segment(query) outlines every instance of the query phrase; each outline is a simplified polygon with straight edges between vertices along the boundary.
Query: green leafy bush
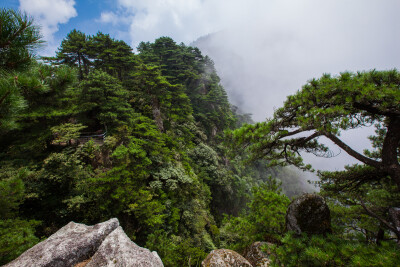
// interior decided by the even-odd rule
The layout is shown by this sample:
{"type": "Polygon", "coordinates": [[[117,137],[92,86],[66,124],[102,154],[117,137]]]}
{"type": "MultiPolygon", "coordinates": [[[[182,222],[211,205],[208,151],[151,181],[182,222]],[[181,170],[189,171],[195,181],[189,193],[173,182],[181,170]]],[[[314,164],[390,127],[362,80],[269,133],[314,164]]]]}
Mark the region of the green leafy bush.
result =
{"type": "Polygon", "coordinates": [[[9,219],[7,220],[0,220],[0,265],[6,264],[11,261],[17,257],[26,250],[39,242],[39,238],[34,235],[34,228],[41,223],[35,220],[28,221],[17,219],[9,219]]]}
{"type": "Polygon", "coordinates": [[[305,235],[301,237],[296,237],[291,233],[287,233],[282,240],[282,246],[274,246],[269,248],[272,252],[272,258],[275,266],[365,266],[397,266],[400,261],[399,247],[393,242],[382,242],[380,246],[373,244],[367,244],[356,241],[344,239],[339,236],[329,235],[327,237],[319,236],[313,236],[309,237],[305,235]]]}
{"type": "Polygon", "coordinates": [[[200,266],[201,262],[208,254],[202,249],[190,238],[183,238],[179,236],[173,235],[169,235],[165,232],[161,230],[149,235],[146,247],[152,250],[156,250],[163,262],[164,266],[168,267],[179,266],[200,266]]]}
{"type": "Polygon", "coordinates": [[[288,198],[280,192],[279,185],[276,181],[271,178],[268,182],[253,188],[253,197],[251,201],[248,205],[249,209],[248,213],[239,217],[226,217],[222,226],[220,235],[221,241],[221,246],[241,251],[247,246],[256,241],[280,239],[280,236],[284,230],[285,215],[287,207],[290,202],[288,198]]]}

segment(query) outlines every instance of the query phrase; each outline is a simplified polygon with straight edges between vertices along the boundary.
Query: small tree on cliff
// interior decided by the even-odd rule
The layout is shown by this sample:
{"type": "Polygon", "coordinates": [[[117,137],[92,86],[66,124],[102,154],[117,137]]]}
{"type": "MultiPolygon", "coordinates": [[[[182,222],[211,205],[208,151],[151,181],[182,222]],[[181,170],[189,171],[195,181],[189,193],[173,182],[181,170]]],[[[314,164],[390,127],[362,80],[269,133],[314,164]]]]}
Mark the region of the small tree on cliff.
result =
{"type": "MultiPolygon", "coordinates": [[[[235,143],[244,146],[250,153],[251,159],[262,158],[269,160],[271,165],[283,165],[292,164],[304,170],[311,169],[310,165],[304,164],[299,152],[313,153],[318,156],[331,156],[329,148],[317,140],[322,136],[326,137],[343,150],[364,164],[347,167],[346,171],[338,173],[321,173],[322,185],[338,194],[360,188],[364,185],[369,185],[379,183],[391,184],[400,192],[400,166],[399,162],[400,142],[400,74],[397,70],[387,71],[374,71],[355,73],[344,72],[336,78],[325,74],[319,79],[310,80],[298,93],[288,97],[283,107],[275,111],[272,119],[252,125],[246,125],[232,133],[235,143]],[[340,138],[341,131],[376,125],[378,135],[371,139],[376,150],[372,152],[366,151],[363,155],[353,149],[340,138]]],[[[379,217],[370,209],[365,206],[362,197],[359,201],[366,213],[373,217],[379,217]]],[[[399,232],[389,224],[385,226],[400,236],[399,232]]],[[[385,221],[380,217],[379,221],[385,225],[385,221]]],[[[392,204],[399,204],[397,199],[392,204]]]]}

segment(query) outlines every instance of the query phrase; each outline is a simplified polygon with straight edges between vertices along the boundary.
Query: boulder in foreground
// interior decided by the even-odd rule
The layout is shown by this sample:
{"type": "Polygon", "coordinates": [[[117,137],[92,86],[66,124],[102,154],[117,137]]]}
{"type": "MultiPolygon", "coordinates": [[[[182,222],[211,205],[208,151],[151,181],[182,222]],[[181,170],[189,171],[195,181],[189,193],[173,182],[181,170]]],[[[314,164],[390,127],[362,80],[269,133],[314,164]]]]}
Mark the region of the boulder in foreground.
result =
{"type": "Polygon", "coordinates": [[[72,266],[88,258],[94,254],[105,238],[120,225],[116,217],[105,222],[97,224],[93,226],[89,226],[72,222],[63,227],[44,241],[36,245],[25,252],[13,261],[5,265],[5,267],[11,267],[32,266],[39,267],[43,266],[50,267],[55,267],[72,266]]]}
{"type": "Polygon", "coordinates": [[[71,222],[44,241],[36,245],[8,264],[4,267],[19,267],[23,266],[46,267],[109,267],[113,266],[126,267],[163,267],[163,263],[156,252],[151,252],[147,249],[139,247],[135,243],[131,241],[119,225],[118,219],[114,218],[102,223],[91,226],[71,222]]]}

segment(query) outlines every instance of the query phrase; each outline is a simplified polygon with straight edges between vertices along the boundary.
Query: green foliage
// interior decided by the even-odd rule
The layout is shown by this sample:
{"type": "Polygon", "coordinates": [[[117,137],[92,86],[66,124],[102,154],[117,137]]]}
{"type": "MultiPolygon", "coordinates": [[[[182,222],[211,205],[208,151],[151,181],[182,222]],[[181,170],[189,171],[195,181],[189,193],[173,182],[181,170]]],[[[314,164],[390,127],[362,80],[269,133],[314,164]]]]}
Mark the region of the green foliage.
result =
{"type": "Polygon", "coordinates": [[[327,172],[323,172],[319,174],[321,181],[317,183],[321,186],[321,194],[331,201],[330,205],[337,233],[352,233],[356,232],[360,234],[359,239],[364,242],[371,243],[380,242],[384,235],[391,233],[383,230],[387,227],[382,224],[382,220],[390,221],[388,210],[392,207],[397,207],[400,203],[400,194],[395,186],[383,176],[381,182],[375,182],[379,175],[373,167],[354,165],[352,166],[346,166],[345,171],[327,172]],[[359,177],[366,177],[363,183],[358,182],[359,177]],[[374,216],[365,210],[362,206],[363,204],[369,211],[373,212],[374,216]],[[382,232],[382,236],[378,238],[379,232],[382,232]]]}
{"type": "Polygon", "coordinates": [[[15,80],[15,76],[0,69],[0,134],[16,129],[18,127],[17,120],[18,115],[26,108],[26,100],[22,97],[18,87],[15,80]]]}
{"type": "Polygon", "coordinates": [[[55,61],[59,64],[65,64],[69,66],[74,66],[78,67],[80,80],[82,80],[85,74],[87,77],[91,63],[88,53],[87,42],[88,44],[88,37],[83,33],[74,29],[67,36],[62,42],[60,47],[57,53],[56,59],[50,58],[50,61],[55,61]]]}
{"type": "Polygon", "coordinates": [[[121,126],[129,122],[130,115],[133,111],[127,101],[128,92],[125,90],[117,79],[102,71],[95,70],[88,75],[87,79],[80,84],[82,89],[80,99],[82,111],[86,113],[87,119],[91,120],[96,119],[98,122],[91,126],[96,129],[104,127],[109,127],[111,132],[116,129],[116,127],[121,126]]]}
{"type": "Polygon", "coordinates": [[[26,177],[24,181],[29,198],[26,199],[24,205],[29,208],[27,212],[34,218],[41,219],[46,217],[46,225],[67,223],[73,218],[82,218],[83,214],[78,213],[82,210],[78,210],[70,209],[74,206],[68,200],[84,194],[81,182],[91,177],[91,171],[89,167],[84,164],[80,157],[80,149],[74,152],[68,150],[63,153],[52,153],[44,160],[41,168],[36,171],[31,172],[29,176],[26,177]]]}
{"type": "Polygon", "coordinates": [[[0,15],[0,69],[15,70],[19,70],[23,69],[29,65],[33,57],[34,50],[42,43],[39,28],[33,24],[33,19],[24,13],[10,9],[0,8],[0,15]]]}
{"type": "Polygon", "coordinates": [[[0,13],[0,101],[0,134],[15,129],[18,125],[16,122],[17,117],[26,106],[26,101],[22,96],[17,84],[19,72],[27,69],[32,62],[34,57],[34,51],[42,42],[38,27],[33,24],[33,20],[25,14],[11,9],[0,8],[0,13]]]}
{"type": "MultiPolygon", "coordinates": [[[[162,191],[159,193],[148,185],[150,181],[151,173],[156,171],[164,160],[168,161],[168,150],[165,146],[163,141],[164,137],[156,128],[154,124],[150,119],[139,114],[133,114],[132,124],[127,127],[121,127],[116,134],[118,142],[111,146],[110,159],[112,163],[112,168],[103,171],[88,181],[90,198],[94,201],[96,217],[100,219],[106,219],[110,217],[119,217],[122,224],[126,225],[125,230],[132,235],[139,239],[143,239],[146,233],[161,226],[164,222],[165,218],[165,206],[163,202],[163,195],[162,191]],[[138,233],[138,229],[143,229],[138,233]]],[[[103,155],[108,152],[102,151],[103,155]]]]}
{"type": "Polygon", "coordinates": [[[77,139],[80,135],[81,130],[86,128],[88,126],[84,126],[81,124],[77,124],[65,123],[58,126],[55,126],[51,128],[51,130],[53,134],[56,138],[55,139],[56,142],[63,143],[70,143],[72,139],[73,140],[77,139]]]}
{"type": "Polygon", "coordinates": [[[137,60],[132,52],[132,48],[123,41],[112,39],[109,34],[105,34],[98,32],[95,36],[91,36],[88,41],[86,46],[86,50],[89,57],[93,60],[94,68],[106,72],[110,75],[120,80],[124,80],[127,75],[133,68],[137,64],[137,60]]]}
{"type": "Polygon", "coordinates": [[[253,242],[261,240],[279,240],[282,233],[283,235],[286,210],[290,202],[288,198],[280,193],[279,184],[271,178],[268,183],[262,184],[258,187],[253,188],[253,197],[248,205],[249,209],[248,213],[239,217],[228,217],[224,220],[220,236],[222,247],[226,247],[238,250],[242,250],[253,242]]]}
{"type": "Polygon", "coordinates": [[[216,73],[213,62],[207,57],[202,56],[198,48],[188,47],[183,44],[177,45],[170,37],[161,37],[153,43],[141,43],[138,48],[140,53],[139,57],[147,64],[159,66],[161,69],[161,73],[171,84],[175,85],[180,84],[186,89],[186,94],[189,98],[192,104],[193,110],[193,115],[196,121],[199,122],[209,137],[214,137],[225,129],[233,126],[235,120],[225,90],[219,83],[219,78],[216,73]]]}
{"type": "Polygon", "coordinates": [[[148,240],[145,246],[151,250],[155,250],[159,254],[163,261],[164,266],[168,267],[179,266],[199,266],[204,258],[208,255],[206,252],[197,246],[193,244],[193,240],[189,238],[182,239],[181,237],[173,235],[167,235],[167,233],[163,231],[157,231],[148,236],[148,240]]]}
{"type": "Polygon", "coordinates": [[[179,85],[171,85],[166,78],[162,76],[158,67],[143,65],[138,66],[127,81],[125,81],[125,85],[130,89],[130,103],[144,115],[153,118],[157,125],[160,131],[164,131],[173,130],[175,133],[178,129],[185,132],[183,134],[190,135],[181,125],[193,120],[191,115],[192,111],[189,99],[185,93],[183,87],[179,85]]]}
{"type": "Polygon", "coordinates": [[[23,179],[26,174],[26,170],[22,169],[18,170],[8,166],[4,166],[1,170],[0,177],[0,218],[6,219],[14,217],[18,210],[20,204],[23,202],[25,194],[25,187],[23,181],[23,179]]]}
{"type": "Polygon", "coordinates": [[[11,261],[17,257],[21,254],[26,250],[30,248],[40,241],[34,234],[36,225],[37,226],[41,223],[33,220],[28,221],[19,219],[0,219],[0,264],[5,264],[11,261]]]}
{"type": "Polygon", "coordinates": [[[50,144],[53,137],[50,128],[64,122],[72,116],[77,114],[76,103],[75,99],[76,95],[75,91],[71,86],[76,82],[75,73],[71,68],[66,66],[54,67],[48,65],[38,64],[32,64],[31,68],[23,73],[19,73],[14,79],[14,85],[21,99],[27,108],[16,114],[15,124],[19,127],[13,131],[8,131],[1,135],[1,145],[8,145],[4,150],[9,150],[8,153],[18,157],[37,157],[46,150],[50,144]]]}
{"type": "Polygon", "coordinates": [[[282,246],[268,247],[272,252],[273,266],[363,266],[397,266],[399,259],[399,248],[391,242],[383,242],[381,246],[373,245],[365,245],[364,243],[347,240],[337,236],[329,235],[327,237],[315,236],[309,237],[305,235],[300,238],[294,236],[289,232],[282,240],[282,246]]]}
{"type": "Polygon", "coordinates": [[[95,35],[89,36],[75,29],[73,29],[62,42],[55,58],[44,58],[54,64],[64,64],[77,67],[79,71],[79,79],[82,80],[88,76],[89,72],[93,69],[100,70],[122,81],[126,78],[129,73],[137,63],[137,59],[132,52],[132,48],[128,46],[125,42],[113,39],[110,35],[99,32],[95,35]]]}
{"type": "Polygon", "coordinates": [[[256,225],[257,229],[257,234],[262,235],[269,235],[273,236],[282,234],[284,230],[284,223],[287,206],[289,205],[290,201],[288,198],[280,193],[279,186],[275,181],[271,179],[268,184],[262,184],[258,187],[253,189],[253,198],[249,205],[249,220],[256,225]]]}

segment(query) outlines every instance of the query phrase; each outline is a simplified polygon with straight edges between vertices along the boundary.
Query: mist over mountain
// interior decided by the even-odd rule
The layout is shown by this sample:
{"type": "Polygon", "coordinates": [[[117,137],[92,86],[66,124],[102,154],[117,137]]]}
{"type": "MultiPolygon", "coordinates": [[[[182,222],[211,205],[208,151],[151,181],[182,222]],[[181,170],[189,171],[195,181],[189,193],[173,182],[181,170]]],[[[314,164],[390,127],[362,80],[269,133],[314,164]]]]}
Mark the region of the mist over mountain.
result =
{"type": "Polygon", "coordinates": [[[246,61],[243,56],[233,51],[233,50],[219,45],[219,41],[224,34],[224,32],[217,32],[219,33],[210,34],[199,38],[199,39],[192,43],[192,46],[200,48],[202,52],[210,57],[214,62],[221,78],[221,83],[226,89],[231,103],[244,111],[250,111],[252,107],[247,105],[247,101],[243,97],[245,94],[245,89],[248,87],[249,77],[248,69],[243,67],[246,61]]]}
{"type": "MultiPolygon", "coordinates": [[[[190,45],[198,47],[215,62],[216,68],[221,78],[221,82],[228,94],[231,103],[239,107],[242,112],[251,113],[254,121],[263,121],[273,115],[274,110],[282,106],[287,96],[296,93],[308,80],[319,77],[326,72],[336,75],[344,71],[359,71],[377,68],[387,69],[394,68],[396,64],[383,55],[386,51],[379,50],[383,57],[369,56],[368,51],[377,50],[377,44],[371,43],[367,44],[363,42],[364,38],[353,38],[347,40],[349,46],[343,47],[341,33],[333,31],[330,35],[318,35],[317,26],[314,39],[307,38],[305,32],[295,32],[293,28],[280,26],[276,29],[255,27],[247,29],[245,27],[216,32],[199,38],[190,45]],[[354,53],[357,46],[363,49],[354,53]]],[[[358,162],[328,140],[320,138],[331,148],[334,158],[325,158],[312,155],[304,155],[305,161],[310,163],[317,169],[340,170],[347,164],[352,164],[358,162]]],[[[342,136],[352,147],[360,152],[371,142],[366,138],[373,134],[374,128],[370,127],[359,130],[343,131],[342,136]]],[[[387,44],[386,47],[391,47],[395,44],[387,44]]]]}

